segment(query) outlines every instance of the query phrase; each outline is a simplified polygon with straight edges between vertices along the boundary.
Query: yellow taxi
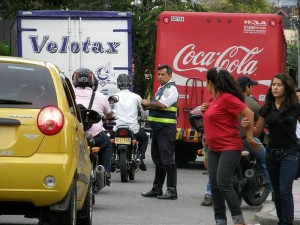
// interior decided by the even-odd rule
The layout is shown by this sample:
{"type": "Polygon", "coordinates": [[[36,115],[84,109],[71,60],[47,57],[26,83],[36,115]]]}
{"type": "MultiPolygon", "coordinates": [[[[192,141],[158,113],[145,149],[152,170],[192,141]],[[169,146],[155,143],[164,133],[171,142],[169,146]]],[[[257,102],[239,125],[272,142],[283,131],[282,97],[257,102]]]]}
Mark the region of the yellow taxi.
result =
{"type": "Polygon", "coordinates": [[[93,119],[85,118],[85,113],[81,114],[76,104],[72,85],[69,79],[53,64],[48,62],[12,57],[0,57],[0,182],[0,215],[5,214],[9,215],[22,214],[26,217],[39,219],[40,224],[55,224],[68,225],[83,224],[88,225],[92,224],[92,190],[90,185],[91,165],[89,156],[90,152],[83,127],[83,121],[94,123],[93,119]]]}

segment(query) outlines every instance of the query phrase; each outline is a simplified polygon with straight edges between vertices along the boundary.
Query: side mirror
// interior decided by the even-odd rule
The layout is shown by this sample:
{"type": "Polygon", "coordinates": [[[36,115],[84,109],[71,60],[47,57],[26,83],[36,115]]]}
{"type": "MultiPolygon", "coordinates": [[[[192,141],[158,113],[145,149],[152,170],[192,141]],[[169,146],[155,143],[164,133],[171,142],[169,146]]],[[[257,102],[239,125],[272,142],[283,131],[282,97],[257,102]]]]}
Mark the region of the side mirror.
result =
{"type": "Polygon", "coordinates": [[[84,128],[84,131],[86,131],[95,123],[97,123],[101,121],[101,115],[97,112],[93,110],[89,109],[84,109],[82,110],[81,111],[81,115],[84,128]]]}

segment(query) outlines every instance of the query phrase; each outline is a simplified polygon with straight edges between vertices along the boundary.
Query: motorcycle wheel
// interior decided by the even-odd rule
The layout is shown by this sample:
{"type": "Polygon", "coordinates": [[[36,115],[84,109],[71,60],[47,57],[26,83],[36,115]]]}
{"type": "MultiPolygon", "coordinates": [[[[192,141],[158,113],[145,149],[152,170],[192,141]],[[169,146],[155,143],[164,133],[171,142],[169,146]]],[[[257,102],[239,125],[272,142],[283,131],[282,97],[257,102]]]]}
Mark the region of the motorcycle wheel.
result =
{"type": "Polygon", "coordinates": [[[121,149],[120,152],[120,169],[121,181],[124,182],[128,182],[128,176],[127,159],[127,149],[121,149]]]}
{"type": "Polygon", "coordinates": [[[258,184],[260,186],[259,190],[253,190],[249,187],[245,187],[247,188],[244,190],[243,198],[246,203],[250,206],[260,206],[267,198],[269,194],[269,190],[267,186],[264,178],[263,173],[260,167],[259,166],[255,168],[254,169],[255,173],[258,184]]]}
{"type": "Polygon", "coordinates": [[[233,186],[235,191],[236,191],[238,198],[238,199],[241,205],[243,198],[243,188],[242,179],[243,181],[242,171],[240,165],[235,169],[235,171],[233,175],[233,186]]]}

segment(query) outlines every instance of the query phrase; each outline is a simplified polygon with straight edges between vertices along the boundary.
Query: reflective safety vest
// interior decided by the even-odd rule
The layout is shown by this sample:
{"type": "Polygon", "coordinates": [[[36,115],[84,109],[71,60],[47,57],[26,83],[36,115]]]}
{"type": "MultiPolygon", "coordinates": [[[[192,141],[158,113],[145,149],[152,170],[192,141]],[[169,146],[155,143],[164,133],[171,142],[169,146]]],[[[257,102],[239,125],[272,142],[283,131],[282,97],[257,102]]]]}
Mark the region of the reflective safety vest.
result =
{"type": "MultiPolygon", "coordinates": [[[[178,106],[177,101],[174,104],[167,108],[161,109],[157,109],[151,108],[149,109],[149,113],[148,120],[150,123],[151,128],[155,129],[159,129],[163,126],[169,126],[175,129],[176,129],[177,119],[176,121],[177,115],[178,106]]],[[[175,82],[170,82],[163,87],[159,89],[159,90],[151,101],[151,102],[155,102],[161,99],[161,98],[166,90],[166,89],[170,88],[171,85],[175,86],[175,82]]]]}

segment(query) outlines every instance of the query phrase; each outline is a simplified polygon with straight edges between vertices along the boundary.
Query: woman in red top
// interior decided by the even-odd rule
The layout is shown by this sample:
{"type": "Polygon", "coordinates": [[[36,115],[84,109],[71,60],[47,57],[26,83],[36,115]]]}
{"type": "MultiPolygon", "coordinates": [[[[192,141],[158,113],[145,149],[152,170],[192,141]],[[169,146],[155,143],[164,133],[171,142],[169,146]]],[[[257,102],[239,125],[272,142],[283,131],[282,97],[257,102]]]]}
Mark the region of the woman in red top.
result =
{"type": "Polygon", "coordinates": [[[257,149],[259,144],[253,138],[253,120],[254,116],[252,111],[248,108],[244,102],[244,96],[231,74],[225,70],[217,68],[212,68],[207,72],[206,79],[207,90],[213,95],[214,99],[211,103],[204,103],[200,106],[203,113],[203,118],[206,141],[208,148],[208,166],[209,178],[211,182],[212,194],[214,205],[214,214],[217,225],[227,225],[225,200],[230,210],[234,225],[241,225],[245,224],[238,197],[233,187],[232,177],[235,169],[240,160],[242,149],[242,141],[239,134],[238,123],[238,115],[245,117],[251,122],[246,131],[247,141],[254,149],[257,149]]]}

